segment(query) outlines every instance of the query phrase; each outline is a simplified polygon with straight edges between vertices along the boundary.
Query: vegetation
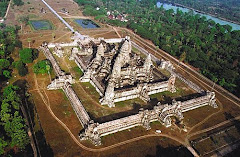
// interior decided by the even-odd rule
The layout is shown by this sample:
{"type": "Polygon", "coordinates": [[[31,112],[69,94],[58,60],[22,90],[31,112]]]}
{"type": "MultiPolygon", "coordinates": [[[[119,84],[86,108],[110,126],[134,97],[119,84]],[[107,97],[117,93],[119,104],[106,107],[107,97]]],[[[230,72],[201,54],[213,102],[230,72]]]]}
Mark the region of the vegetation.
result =
{"type": "Polygon", "coordinates": [[[23,109],[22,101],[25,96],[26,92],[20,96],[21,91],[22,89],[15,85],[10,85],[4,88],[3,87],[3,82],[8,81],[8,79],[12,77],[11,74],[14,67],[21,71],[20,74],[24,73],[24,69],[27,70],[24,66],[24,64],[21,60],[17,62],[14,62],[14,59],[11,57],[16,48],[22,48],[22,43],[18,40],[17,31],[20,29],[17,27],[7,26],[1,23],[0,28],[0,85],[1,89],[0,90],[0,131],[1,129],[0,136],[0,156],[16,156],[20,151],[24,150],[29,143],[29,138],[27,132],[27,128],[25,120],[23,116],[22,108],[23,109]]]}
{"type": "Polygon", "coordinates": [[[28,74],[28,69],[26,63],[32,63],[34,59],[35,60],[38,56],[38,50],[36,49],[25,48],[19,51],[20,60],[17,61],[13,63],[13,66],[17,69],[20,76],[24,76],[28,74]]]}
{"type": "Polygon", "coordinates": [[[9,0],[1,0],[0,3],[0,17],[4,17],[9,3],[9,0]]]}
{"type": "Polygon", "coordinates": [[[21,43],[18,39],[17,34],[18,28],[10,26],[6,26],[2,24],[1,26],[0,24],[0,80],[3,81],[8,79],[11,77],[11,73],[13,68],[13,60],[10,56],[13,51],[14,51],[15,47],[21,48],[21,43]]]}
{"type": "Polygon", "coordinates": [[[21,15],[18,19],[21,24],[25,24],[25,26],[28,24],[29,20],[29,16],[23,15],[22,17],[21,15]]]}
{"type": "Polygon", "coordinates": [[[26,76],[24,75],[28,74],[28,69],[26,65],[26,63],[32,63],[34,59],[35,60],[38,56],[38,50],[36,49],[25,48],[19,51],[20,56],[20,60],[16,62],[15,61],[15,66],[18,71],[19,75],[22,76],[26,76]]]}
{"type": "Polygon", "coordinates": [[[29,142],[28,137],[26,130],[26,126],[24,120],[20,114],[19,109],[20,111],[21,100],[20,96],[17,94],[17,90],[20,89],[16,86],[10,85],[3,90],[3,94],[1,102],[2,102],[1,107],[1,130],[5,131],[1,133],[6,135],[2,138],[0,139],[6,139],[5,146],[6,144],[8,145],[13,148],[13,147],[24,148],[28,143],[29,142]]]}
{"type": "Polygon", "coordinates": [[[219,17],[226,18],[226,19],[240,23],[240,1],[238,0],[217,0],[219,1],[213,0],[197,0],[199,1],[191,0],[159,0],[162,2],[169,2],[175,4],[179,4],[205,12],[219,17]]]}
{"type": "Polygon", "coordinates": [[[20,60],[16,62],[15,65],[16,69],[17,69],[20,76],[24,76],[28,74],[28,69],[26,65],[26,64],[23,63],[22,60],[20,60]]]}
{"type": "Polygon", "coordinates": [[[24,5],[24,2],[21,0],[13,0],[13,4],[19,6],[24,5]]]}
{"type": "Polygon", "coordinates": [[[32,63],[34,59],[36,59],[38,56],[38,51],[35,49],[25,48],[21,50],[20,51],[20,58],[23,63],[32,63]]]}
{"type": "MultiPolygon", "coordinates": [[[[239,43],[240,35],[240,31],[232,31],[230,25],[220,25],[211,20],[207,20],[206,18],[192,12],[184,13],[178,9],[176,13],[171,9],[169,10],[164,10],[163,7],[157,8],[156,5],[157,0],[143,0],[139,1],[131,0],[124,0],[120,1],[116,0],[94,0],[90,1],[84,0],[74,0],[80,5],[84,5],[84,11],[85,7],[95,9],[93,8],[99,7],[100,8],[98,16],[99,19],[103,19],[106,11],[111,11],[115,10],[122,14],[127,14],[128,21],[125,25],[144,38],[151,40],[156,45],[170,54],[177,57],[182,61],[190,64],[199,69],[202,74],[209,78],[230,91],[239,96],[240,94],[240,64],[239,60],[240,42],[239,43]],[[108,8],[104,13],[105,8],[108,8]]],[[[117,22],[115,23],[110,23],[118,26],[122,26],[117,22]]]]}
{"type": "Polygon", "coordinates": [[[26,126],[25,121],[22,116],[21,113],[20,107],[22,102],[20,97],[17,93],[18,89],[20,89],[16,86],[10,85],[4,89],[0,100],[1,104],[0,113],[1,116],[0,123],[1,132],[0,137],[0,155],[4,154],[5,153],[6,154],[4,150],[7,148],[10,149],[24,149],[27,144],[29,143],[29,139],[26,130],[26,126]]]}
{"type": "Polygon", "coordinates": [[[33,69],[34,73],[39,74],[44,74],[50,72],[52,69],[51,64],[49,60],[43,60],[41,61],[40,61],[34,65],[33,69]]]}

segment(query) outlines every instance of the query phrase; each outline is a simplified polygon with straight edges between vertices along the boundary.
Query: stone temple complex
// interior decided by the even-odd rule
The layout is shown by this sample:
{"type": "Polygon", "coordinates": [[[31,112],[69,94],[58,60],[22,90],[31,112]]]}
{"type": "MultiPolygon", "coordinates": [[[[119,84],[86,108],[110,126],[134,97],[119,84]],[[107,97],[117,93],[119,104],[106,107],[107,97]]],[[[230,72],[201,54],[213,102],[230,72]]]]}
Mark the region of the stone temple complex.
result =
{"type": "Polygon", "coordinates": [[[108,47],[102,43],[97,46],[97,50],[94,57],[94,54],[87,61],[86,57],[78,56],[75,54],[78,59],[79,64],[81,67],[80,68],[84,70],[84,75],[80,79],[80,81],[85,82],[91,82],[92,85],[98,89],[99,94],[103,96],[100,100],[101,105],[107,105],[110,107],[115,107],[114,102],[124,101],[130,99],[139,98],[146,102],[150,100],[149,95],[165,91],[175,92],[175,88],[174,86],[175,80],[175,76],[173,75],[169,78],[165,78],[154,66],[150,54],[145,58],[147,59],[142,59],[139,55],[132,53],[132,47],[131,42],[129,37],[125,37],[119,45],[118,49],[108,47]],[[85,62],[85,66],[81,66],[84,65],[85,62]]]}
{"type": "Polygon", "coordinates": [[[79,136],[80,140],[89,140],[95,145],[101,145],[101,137],[110,134],[137,126],[142,126],[148,130],[150,129],[150,123],[154,121],[158,121],[166,127],[171,127],[171,117],[174,116],[180,121],[184,118],[183,113],[204,106],[209,105],[215,108],[217,107],[214,92],[204,91],[194,83],[182,77],[181,75],[174,71],[173,65],[168,61],[161,60],[159,66],[156,65],[157,58],[140,48],[141,53],[145,54],[145,57],[132,52],[132,44],[135,47],[139,47],[136,43],[132,42],[129,37],[121,39],[102,39],[104,38],[95,39],[88,37],[81,39],[75,37],[72,43],[67,43],[56,44],[52,43],[43,43],[39,49],[44,52],[45,55],[52,65],[56,75],[56,79],[54,79],[48,87],[49,90],[62,89],[65,93],[71,104],[83,128],[80,132],[79,136]],[[115,107],[115,102],[125,101],[130,99],[139,98],[146,102],[150,101],[149,95],[166,91],[175,92],[175,82],[176,78],[181,80],[200,95],[192,99],[181,101],[173,99],[171,103],[162,104],[159,102],[151,109],[140,109],[138,113],[125,117],[102,123],[96,122],[91,119],[75,92],[71,86],[75,81],[72,76],[63,72],[55,59],[53,55],[54,54],[58,57],[65,56],[64,47],[71,47],[71,53],[69,59],[74,61],[84,73],[81,78],[74,78],[79,80],[82,82],[90,82],[95,88],[100,95],[99,103],[102,105],[106,105],[109,107],[115,107]],[[170,75],[169,77],[163,75],[158,69],[159,68],[169,71],[170,75]],[[49,48],[54,48],[52,53],[49,48]]]}

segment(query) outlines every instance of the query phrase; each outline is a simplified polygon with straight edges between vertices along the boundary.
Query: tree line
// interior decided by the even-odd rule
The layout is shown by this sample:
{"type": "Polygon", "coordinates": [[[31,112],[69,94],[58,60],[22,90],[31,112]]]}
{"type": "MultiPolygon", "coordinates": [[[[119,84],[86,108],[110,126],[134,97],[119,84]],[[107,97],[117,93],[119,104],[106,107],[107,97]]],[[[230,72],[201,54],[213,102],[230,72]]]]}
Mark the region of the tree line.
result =
{"type": "MultiPolygon", "coordinates": [[[[19,93],[21,89],[17,86],[11,84],[1,90],[0,91],[0,131],[1,129],[0,136],[0,155],[13,155],[25,149],[25,148],[29,143],[29,138],[27,132],[27,128],[26,124],[21,108],[23,103],[22,98],[19,93]]],[[[11,57],[13,52],[17,49],[22,48],[22,45],[18,38],[17,32],[19,27],[10,26],[6,26],[2,23],[0,26],[0,80],[1,88],[4,84],[6,82],[12,77],[12,72],[14,67],[13,65],[15,60],[11,57]]]]}
{"type": "MultiPolygon", "coordinates": [[[[17,70],[20,77],[28,74],[28,68],[27,64],[31,63],[38,58],[38,50],[30,48],[22,48],[22,44],[17,34],[20,28],[21,27],[15,26],[7,26],[3,24],[0,24],[0,131],[0,156],[15,155],[21,152],[33,153],[29,149],[25,150],[27,145],[29,147],[29,138],[27,132],[26,120],[23,114],[22,110],[26,109],[24,105],[28,98],[24,84],[24,88],[22,83],[13,85],[8,82],[13,76],[12,72],[15,68],[17,70]]],[[[50,62],[47,60],[43,60],[36,63],[33,67],[33,71],[38,74],[43,74],[51,71],[52,69],[50,62]]],[[[18,80],[15,82],[22,82],[18,80]]]]}
{"type": "Polygon", "coordinates": [[[1,117],[0,122],[0,131],[1,129],[0,138],[0,155],[6,154],[10,154],[11,151],[17,152],[23,150],[28,143],[29,145],[29,139],[28,135],[26,131],[27,127],[26,126],[25,120],[22,115],[22,113],[20,107],[22,105],[22,101],[21,98],[17,92],[19,91],[19,87],[17,86],[10,85],[5,88],[4,89],[0,101],[1,99],[1,104],[0,113],[1,117]]]}
{"type": "Polygon", "coordinates": [[[116,0],[93,0],[89,1],[85,0],[75,0],[79,5],[83,6],[83,13],[96,17],[100,22],[104,22],[119,26],[125,26],[130,29],[131,29],[144,38],[151,40],[155,45],[184,62],[188,63],[195,67],[204,75],[210,79],[240,97],[240,61],[239,63],[240,57],[239,53],[240,51],[240,31],[233,31],[230,25],[221,25],[211,20],[207,20],[206,17],[195,14],[192,11],[185,13],[179,10],[175,12],[171,9],[166,11],[163,7],[157,8],[156,5],[157,0],[143,0],[139,1],[133,0],[124,0],[120,1],[116,0]],[[123,14],[127,14],[128,23],[119,21],[113,23],[107,18],[106,13],[108,11],[112,11],[116,10],[123,14]],[[85,8],[89,8],[94,9],[97,13],[96,7],[100,7],[99,13],[98,15],[89,13],[85,11],[85,8]]]}

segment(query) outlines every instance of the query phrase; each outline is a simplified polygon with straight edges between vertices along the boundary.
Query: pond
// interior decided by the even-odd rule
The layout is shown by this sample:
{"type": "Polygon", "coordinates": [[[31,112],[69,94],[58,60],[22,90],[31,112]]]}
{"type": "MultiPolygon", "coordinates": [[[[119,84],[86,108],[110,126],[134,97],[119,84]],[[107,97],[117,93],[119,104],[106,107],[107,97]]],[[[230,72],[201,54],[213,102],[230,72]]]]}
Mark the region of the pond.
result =
{"type": "MultiPolygon", "coordinates": [[[[196,11],[193,12],[196,14],[200,14],[198,15],[204,16],[207,18],[205,19],[210,19],[214,21],[215,23],[219,23],[221,25],[230,25],[232,28],[232,30],[240,30],[240,25],[236,24],[223,20],[220,19],[206,14],[196,12],[196,11]]],[[[163,8],[167,10],[172,9],[176,12],[177,10],[178,9],[182,11],[183,12],[189,12],[190,10],[190,9],[182,7],[172,5],[172,4],[157,2],[157,7],[160,8],[163,4],[163,8]]]]}
{"type": "Polygon", "coordinates": [[[48,21],[46,20],[31,20],[30,23],[34,30],[52,30],[53,28],[52,24],[48,21]]]}
{"type": "Polygon", "coordinates": [[[74,21],[83,28],[86,29],[86,28],[89,29],[95,28],[99,28],[101,26],[99,26],[91,20],[87,19],[75,19],[74,21]]]}

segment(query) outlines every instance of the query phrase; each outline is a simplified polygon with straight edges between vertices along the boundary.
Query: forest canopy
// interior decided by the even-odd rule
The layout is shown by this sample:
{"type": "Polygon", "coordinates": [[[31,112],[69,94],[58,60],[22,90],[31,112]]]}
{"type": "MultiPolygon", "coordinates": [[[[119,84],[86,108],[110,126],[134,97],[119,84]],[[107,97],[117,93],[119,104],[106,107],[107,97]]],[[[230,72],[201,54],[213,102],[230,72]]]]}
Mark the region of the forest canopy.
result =
{"type": "Polygon", "coordinates": [[[9,0],[0,0],[0,17],[4,17],[9,3],[9,0]]]}
{"type": "MultiPolygon", "coordinates": [[[[0,131],[1,129],[0,136],[0,155],[9,156],[14,155],[19,150],[23,150],[29,143],[29,137],[27,133],[27,128],[25,120],[23,116],[21,108],[23,103],[22,100],[23,97],[20,96],[20,87],[13,85],[8,85],[8,86],[0,90],[0,131]]],[[[1,23],[0,28],[0,79],[1,89],[4,82],[8,81],[8,79],[12,77],[11,74],[14,67],[14,60],[11,56],[13,52],[14,52],[16,48],[22,48],[22,44],[18,39],[17,31],[19,30],[15,27],[2,25],[1,23]]]]}

